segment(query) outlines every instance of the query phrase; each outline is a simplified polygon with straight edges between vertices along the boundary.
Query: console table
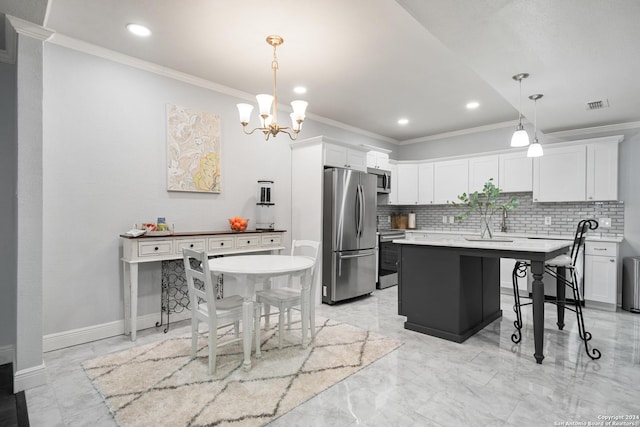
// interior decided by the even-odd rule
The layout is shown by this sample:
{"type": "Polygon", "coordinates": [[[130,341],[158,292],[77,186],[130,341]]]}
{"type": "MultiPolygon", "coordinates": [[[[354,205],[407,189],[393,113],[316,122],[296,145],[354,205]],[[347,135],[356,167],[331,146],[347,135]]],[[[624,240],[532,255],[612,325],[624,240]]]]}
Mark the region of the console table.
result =
{"type": "Polygon", "coordinates": [[[275,252],[284,249],[283,242],[283,236],[286,230],[272,230],[264,231],[252,230],[243,232],[221,231],[199,232],[175,232],[171,234],[147,234],[136,237],[121,234],[123,253],[122,259],[123,267],[124,309],[124,329],[125,335],[131,334],[131,340],[136,341],[137,323],[138,277],[138,264],[142,263],[181,259],[183,247],[201,251],[206,251],[209,256],[247,253],[269,251],[275,252]]]}

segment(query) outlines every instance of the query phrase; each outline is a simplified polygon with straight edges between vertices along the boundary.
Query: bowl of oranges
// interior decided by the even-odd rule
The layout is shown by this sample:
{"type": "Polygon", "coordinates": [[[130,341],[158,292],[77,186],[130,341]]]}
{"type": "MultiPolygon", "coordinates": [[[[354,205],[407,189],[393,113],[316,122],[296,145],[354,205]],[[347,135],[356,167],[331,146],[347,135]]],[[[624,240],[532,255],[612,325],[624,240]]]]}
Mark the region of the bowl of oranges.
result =
{"type": "Polygon", "coordinates": [[[247,227],[249,219],[245,219],[241,217],[237,216],[235,217],[229,218],[229,220],[230,226],[232,231],[245,231],[247,227]]]}

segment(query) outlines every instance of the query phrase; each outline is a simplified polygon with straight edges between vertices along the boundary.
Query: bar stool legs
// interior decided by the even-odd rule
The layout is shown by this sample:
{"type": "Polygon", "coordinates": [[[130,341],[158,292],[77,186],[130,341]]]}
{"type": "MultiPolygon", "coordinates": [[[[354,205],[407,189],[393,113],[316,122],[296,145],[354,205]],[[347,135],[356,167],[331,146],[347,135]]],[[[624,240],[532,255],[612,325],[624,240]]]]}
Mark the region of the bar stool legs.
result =
{"type": "Polygon", "coordinates": [[[521,333],[522,325],[521,305],[520,299],[518,282],[518,278],[522,278],[526,277],[527,263],[523,261],[517,261],[512,272],[512,283],[514,295],[514,304],[513,309],[516,314],[516,319],[514,323],[516,330],[511,337],[512,342],[516,344],[520,343],[522,337],[521,333]]]}

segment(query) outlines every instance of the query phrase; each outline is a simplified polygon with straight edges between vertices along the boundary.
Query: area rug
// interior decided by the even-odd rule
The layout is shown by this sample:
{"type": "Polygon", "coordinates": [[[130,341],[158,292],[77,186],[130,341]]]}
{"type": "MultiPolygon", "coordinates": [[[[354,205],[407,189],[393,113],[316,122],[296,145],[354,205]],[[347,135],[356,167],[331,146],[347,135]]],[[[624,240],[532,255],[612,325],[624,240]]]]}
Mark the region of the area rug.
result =
{"type": "MultiPolygon", "coordinates": [[[[282,349],[278,349],[275,324],[268,331],[262,330],[262,357],[257,360],[252,352],[252,369],[247,372],[241,368],[243,358],[241,344],[232,344],[221,348],[218,355],[216,372],[210,377],[207,372],[207,349],[204,337],[199,340],[197,358],[191,359],[191,334],[167,339],[83,362],[85,371],[105,401],[116,421],[122,427],[145,426],[262,426],[349,376],[400,346],[401,342],[346,324],[318,317],[316,321],[316,338],[305,350],[299,345],[300,327],[286,330],[286,340],[282,349]]],[[[231,329],[219,330],[219,341],[231,337],[231,329]]]]}

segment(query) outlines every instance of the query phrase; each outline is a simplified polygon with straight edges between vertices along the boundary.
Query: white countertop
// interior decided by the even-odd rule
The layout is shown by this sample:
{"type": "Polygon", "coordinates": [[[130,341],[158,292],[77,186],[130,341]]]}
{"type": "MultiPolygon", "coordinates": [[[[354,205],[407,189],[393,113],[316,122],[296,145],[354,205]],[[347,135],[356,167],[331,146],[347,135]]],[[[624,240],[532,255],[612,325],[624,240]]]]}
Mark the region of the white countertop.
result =
{"type": "Polygon", "coordinates": [[[471,240],[465,239],[463,235],[453,237],[430,237],[418,239],[403,239],[393,240],[393,243],[415,245],[450,247],[481,249],[508,250],[513,250],[529,252],[541,252],[545,253],[564,248],[572,244],[572,240],[539,239],[513,238],[512,241],[471,240]]]}
{"type": "MultiPolygon", "coordinates": [[[[541,234],[515,233],[509,233],[495,232],[494,235],[497,238],[511,238],[534,239],[557,240],[573,240],[575,235],[547,235],[541,234]]],[[[449,236],[453,235],[458,236],[478,236],[477,232],[468,231],[462,230],[458,231],[452,230],[440,230],[418,229],[406,229],[405,232],[410,233],[414,233],[440,235],[445,235],[449,236]]],[[[585,240],[590,241],[609,242],[620,243],[624,240],[622,236],[602,236],[597,231],[588,233],[585,240]]]]}

